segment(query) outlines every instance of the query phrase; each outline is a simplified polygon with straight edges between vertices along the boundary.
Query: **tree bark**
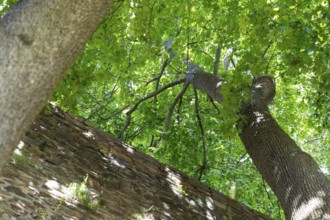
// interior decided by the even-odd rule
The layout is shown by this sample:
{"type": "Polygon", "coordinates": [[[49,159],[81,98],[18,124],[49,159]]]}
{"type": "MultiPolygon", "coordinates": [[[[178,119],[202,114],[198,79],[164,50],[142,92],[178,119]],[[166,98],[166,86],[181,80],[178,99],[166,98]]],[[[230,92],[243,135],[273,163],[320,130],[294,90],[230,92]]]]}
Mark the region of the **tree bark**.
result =
{"type": "Polygon", "coordinates": [[[0,170],[8,161],[16,144],[17,144],[21,136],[35,119],[58,83],[64,76],[66,71],[72,64],[77,56],[98,26],[104,16],[108,14],[112,4],[112,0],[46,0],[25,0],[19,2],[9,10],[5,16],[0,21],[0,92],[0,116],[1,120],[0,129],[0,170]]]}
{"type": "Polygon", "coordinates": [[[246,149],[257,168],[274,192],[282,206],[286,219],[298,220],[307,219],[330,219],[330,185],[329,181],[322,172],[312,157],[300,149],[296,144],[281,128],[270,114],[269,111],[261,111],[251,104],[241,112],[247,117],[247,121],[242,130],[240,137],[246,149]]]}
{"type": "Polygon", "coordinates": [[[197,70],[197,72],[187,74],[186,81],[194,86],[194,88],[198,89],[204,92],[210,96],[213,99],[219,103],[223,101],[222,95],[220,94],[220,90],[223,80],[217,77],[216,75],[205,72],[201,70],[197,70]]]}
{"type": "MultiPolygon", "coordinates": [[[[322,172],[313,158],[305,152],[300,149],[294,141],[284,132],[271,115],[268,109],[268,105],[272,100],[275,95],[275,84],[273,79],[268,76],[262,76],[253,81],[251,88],[251,98],[249,102],[243,106],[241,112],[246,118],[238,122],[238,126],[241,130],[240,137],[246,149],[257,168],[274,192],[282,206],[286,219],[295,220],[311,220],[330,219],[330,182],[322,172]]],[[[214,78],[211,82],[206,82],[209,77],[205,77],[202,84],[191,81],[193,85],[198,85],[197,88],[207,93],[215,89],[201,87],[201,85],[206,86],[214,86],[214,78]]],[[[194,79],[200,78],[204,75],[200,75],[194,79]]],[[[214,99],[219,101],[220,97],[214,99]]]]}

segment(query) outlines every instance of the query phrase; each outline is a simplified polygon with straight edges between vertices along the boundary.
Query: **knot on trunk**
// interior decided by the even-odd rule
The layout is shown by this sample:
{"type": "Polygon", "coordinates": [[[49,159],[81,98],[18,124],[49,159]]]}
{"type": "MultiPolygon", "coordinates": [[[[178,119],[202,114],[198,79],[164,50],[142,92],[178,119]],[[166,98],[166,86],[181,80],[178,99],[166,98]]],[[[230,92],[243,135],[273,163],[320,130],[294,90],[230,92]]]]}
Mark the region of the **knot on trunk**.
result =
{"type": "Polygon", "coordinates": [[[275,81],[272,77],[265,75],[264,75],[254,79],[252,85],[251,89],[252,91],[252,99],[251,101],[256,104],[256,103],[260,104],[264,104],[268,105],[271,104],[276,93],[276,88],[275,81]]]}

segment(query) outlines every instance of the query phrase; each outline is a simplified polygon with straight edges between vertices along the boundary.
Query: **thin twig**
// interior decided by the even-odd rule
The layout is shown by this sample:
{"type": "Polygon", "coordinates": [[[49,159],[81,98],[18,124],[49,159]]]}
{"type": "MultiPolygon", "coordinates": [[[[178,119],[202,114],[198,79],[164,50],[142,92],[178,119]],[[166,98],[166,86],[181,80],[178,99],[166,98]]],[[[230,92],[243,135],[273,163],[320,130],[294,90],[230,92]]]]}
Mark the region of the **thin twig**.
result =
{"type": "Polygon", "coordinates": [[[135,137],[141,133],[143,131],[145,131],[143,130],[147,127],[145,126],[141,127],[139,127],[134,133],[126,137],[126,139],[130,139],[135,137]]]}
{"type": "Polygon", "coordinates": [[[121,140],[123,136],[124,133],[130,124],[131,122],[131,114],[127,114],[126,112],[126,120],[125,124],[119,134],[117,138],[121,140]]]}
{"type": "Polygon", "coordinates": [[[159,81],[165,70],[165,69],[169,63],[170,63],[171,59],[166,59],[168,60],[165,60],[162,66],[160,73],[155,77],[151,79],[146,82],[145,86],[149,85],[152,82],[158,80],[156,88],[157,91],[158,87],[159,81]]]}
{"type": "Polygon", "coordinates": [[[182,96],[183,96],[187,89],[189,85],[189,83],[186,83],[183,88],[180,92],[176,97],[170,107],[168,113],[165,123],[165,126],[163,131],[162,136],[166,133],[170,124],[171,118],[173,114],[174,109],[176,105],[182,96]]]}
{"type": "Polygon", "coordinates": [[[236,163],[236,168],[237,168],[242,160],[247,154],[246,152],[245,155],[244,153],[236,163]]]}
{"type": "Polygon", "coordinates": [[[107,20],[110,20],[121,7],[125,1],[123,0],[121,1],[115,1],[115,3],[120,2],[119,6],[113,10],[109,18],[104,20],[102,23],[106,23],[107,20]]]}
{"type": "Polygon", "coordinates": [[[150,83],[157,80],[158,78],[158,76],[155,77],[151,79],[146,82],[145,86],[149,85],[150,83]]]}
{"type": "Polygon", "coordinates": [[[221,113],[219,109],[212,98],[209,96],[210,100],[210,101],[215,109],[217,110],[218,114],[220,114],[221,113]]]}
{"type": "Polygon", "coordinates": [[[211,58],[213,59],[213,56],[207,52],[200,48],[199,47],[199,51],[211,58]]]}
{"type": "Polygon", "coordinates": [[[152,147],[154,140],[154,135],[151,135],[151,140],[149,146],[150,147],[152,147]]]}
{"type": "MultiPolygon", "coordinates": [[[[160,82],[160,80],[163,75],[165,71],[165,69],[167,66],[171,61],[170,57],[169,59],[165,60],[165,61],[162,66],[160,73],[159,73],[156,81],[156,85],[155,90],[158,90],[160,82]]],[[[157,101],[157,96],[155,96],[154,99],[154,103],[158,102],[157,101]]]]}
{"type": "MultiPolygon", "coordinates": [[[[108,106],[113,100],[111,99],[116,91],[117,91],[117,86],[119,79],[118,77],[116,81],[116,82],[112,89],[109,93],[107,93],[105,88],[105,84],[104,83],[103,92],[103,96],[102,101],[95,101],[95,105],[91,108],[94,108],[86,119],[87,120],[89,120],[96,115],[101,119],[103,120],[107,120],[111,117],[106,118],[108,119],[102,119],[104,118],[100,116],[99,111],[100,111],[108,106]],[[103,102],[106,101],[105,103],[103,102]],[[97,106],[99,107],[96,107],[97,106]]],[[[97,99],[96,96],[96,87],[94,87],[94,90],[93,95],[87,91],[85,93],[91,98],[95,100],[97,99]]]]}
{"type": "Polygon", "coordinates": [[[141,103],[146,100],[153,97],[158,94],[169,88],[182,83],[186,81],[186,79],[184,78],[172,82],[151,93],[145,96],[139,100],[138,101],[126,114],[126,122],[124,126],[118,136],[119,139],[122,139],[124,133],[130,124],[131,122],[131,117],[132,113],[136,110],[141,103]]]}
{"type": "Polygon", "coordinates": [[[154,147],[157,146],[157,145],[162,139],[167,132],[169,128],[170,124],[174,109],[179,100],[180,100],[186,91],[189,85],[189,83],[185,83],[185,84],[181,91],[180,92],[173,101],[168,111],[167,118],[166,118],[164,127],[163,131],[161,135],[158,139],[159,140],[153,141],[155,142],[151,145],[154,147]]]}
{"type": "Polygon", "coordinates": [[[105,118],[99,115],[97,116],[103,121],[104,121],[108,120],[113,117],[119,114],[125,110],[130,106],[128,105],[127,105],[122,108],[118,110],[117,110],[107,117],[105,117],[105,118]]]}
{"type": "Polygon", "coordinates": [[[270,64],[270,63],[275,56],[275,55],[274,51],[268,61],[266,69],[265,73],[266,72],[267,74],[270,64]]]}
{"type": "Polygon", "coordinates": [[[304,142],[303,144],[307,144],[311,142],[312,142],[323,139],[323,136],[318,136],[320,137],[316,137],[311,139],[304,142]]]}
{"type": "Polygon", "coordinates": [[[274,41],[271,41],[266,48],[263,53],[261,57],[263,59],[271,46],[273,42],[274,41]]]}
{"type": "Polygon", "coordinates": [[[232,64],[234,68],[235,70],[236,68],[236,64],[235,64],[233,59],[234,58],[230,57],[230,61],[232,64]]]}
{"type": "Polygon", "coordinates": [[[199,170],[200,171],[199,175],[198,180],[201,180],[201,178],[203,174],[203,172],[206,167],[207,162],[206,153],[206,140],[205,136],[202,121],[199,112],[199,108],[198,103],[199,103],[197,91],[194,87],[195,103],[195,111],[196,115],[200,130],[202,140],[203,154],[203,161],[201,166],[199,170]]]}
{"type": "MultiPolygon", "coordinates": [[[[187,21],[188,19],[187,30],[188,28],[187,33],[187,46],[186,44],[187,50],[187,62],[189,62],[190,56],[189,52],[190,48],[189,46],[190,44],[190,21],[191,23],[190,18],[191,7],[190,0],[188,0],[187,4],[188,3],[187,7],[188,5],[188,17],[187,21]]],[[[188,64],[187,66],[187,73],[188,71],[188,64]]]]}
{"type": "Polygon", "coordinates": [[[219,44],[218,43],[215,57],[214,66],[213,74],[216,76],[218,76],[219,68],[220,59],[221,53],[221,49],[219,44]]]}
{"type": "Polygon", "coordinates": [[[277,200],[278,214],[280,217],[281,215],[281,209],[282,211],[281,206],[279,200],[277,200]]]}
{"type": "Polygon", "coordinates": [[[264,179],[262,179],[263,183],[263,186],[269,200],[273,208],[275,208],[275,206],[271,200],[269,192],[267,191],[266,184],[264,179]]]}
{"type": "Polygon", "coordinates": [[[181,121],[180,117],[180,113],[182,104],[182,96],[179,101],[179,104],[177,110],[177,122],[179,125],[181,121]]]}

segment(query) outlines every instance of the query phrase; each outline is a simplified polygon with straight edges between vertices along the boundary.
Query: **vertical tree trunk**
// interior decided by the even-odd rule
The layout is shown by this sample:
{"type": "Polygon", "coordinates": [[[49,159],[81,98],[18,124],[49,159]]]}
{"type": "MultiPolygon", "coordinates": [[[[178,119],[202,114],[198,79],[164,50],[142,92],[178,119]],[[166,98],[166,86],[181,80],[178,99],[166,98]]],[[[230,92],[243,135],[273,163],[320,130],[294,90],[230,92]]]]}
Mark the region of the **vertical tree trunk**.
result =
{"type": "Polygon", "coordinates": [[[274,192],[280,202],[285,214],[286,219],[298,220],[309,219],[321,220],[322,219],[330,219],[330,183],[311,156],[300,149],[296,144],[279,126],[267,110],[256,109],[254,105],[249,105],[243,112],[247,117],[247,121],[240,135],[242,141],[257,168],[274,192]]]}
{"type": "Polygon", "coordinates": [[[27,129],[37,116],[58,83],[63,77],[68,69],[91,36],[104,16],[108,14],[111,6],[112,0],[25,0],[19,2],[12,8],[7,13],[0,21],[0,120],[0,170],[8,161],[12,152],[20,137],[27,129]]]}
{"type": "MultiPolygon", "coordinates": [[[[241,120],[237,125],[241,129],[240,137],[246,149],[260,173],[272,189],[280,202],[285,213],[286,219],[295,220],[325,220],[330,219],[330,182],[322,172],[312,157],[300,149],[292,139],[283,131],[269,112],[268,105],[272,100],[275,95],[275,82],[270,76],[262,76],[255,79],[252,85],[250,102],[243,107],[241,114],[246,115],[246,120],[241,120]]],[[[197,76],[188,75],[190,81],[194,86],[210,95],[219,96],[214,99],[221,103],[221,97],[219,93],[214,93],[214,81],[211,76],[205,77],[208,74],[204,73],[197,76]]]]}

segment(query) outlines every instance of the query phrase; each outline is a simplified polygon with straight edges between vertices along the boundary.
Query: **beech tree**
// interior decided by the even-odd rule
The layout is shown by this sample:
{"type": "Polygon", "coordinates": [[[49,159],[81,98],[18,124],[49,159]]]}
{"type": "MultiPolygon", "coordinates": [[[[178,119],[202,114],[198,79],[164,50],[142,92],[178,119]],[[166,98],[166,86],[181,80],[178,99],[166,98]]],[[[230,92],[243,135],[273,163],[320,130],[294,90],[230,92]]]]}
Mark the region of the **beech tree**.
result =
{"type": "Polygon", "coordinates": [[[284,212],[286,219],[330,219],[329,179],[323,174],[328,172],[330,162],[328,153],[330,139],[328,125],[329,111],[329,50],[329,1],[241,1],[235,0],[214,2],[191,0],[187,2],[177,1],[172,2],[139,0],[130,2],[122,1],[117,2],[112,12],[99,27],[84,51],[69,70],[68,75],[58,88],[52,99],[63,108],[95,124],[99,128],[116,135],[123,140],[154,156],[161,161],[172,165],[207,184],[275,218],[281,218],[276,200],[263,180],[265,180],[276,196],[284,212]],[[321,165],[322,171],[309,153],[313,155],[321,165]],[[253,163],[261,175],[255,172],[253,163]],[[296,143],[305,147],[303,151],[296,143]],[[207,94],[199,94],[198,89],[207,94]]]}
{"type": "Polygon", "coordinates": [[[85,45],[101,21],[103,17],[109,13],[112,1],[83,1],[77,2],[69,0],[53,0],[47,1],[39,0],[27,0],[19,2],[13,7],[1,18],[0,27],[0,104],[1,108],[0,113],[1,122],[0,129],[0,148],[1,152],[0,163],[0,168],[9,161],[11,154],[21,135],[26,131],[28,127],[38,115],[58,83],[64,76],[67,70],[72,64],[79,52],[85,45]]]}

